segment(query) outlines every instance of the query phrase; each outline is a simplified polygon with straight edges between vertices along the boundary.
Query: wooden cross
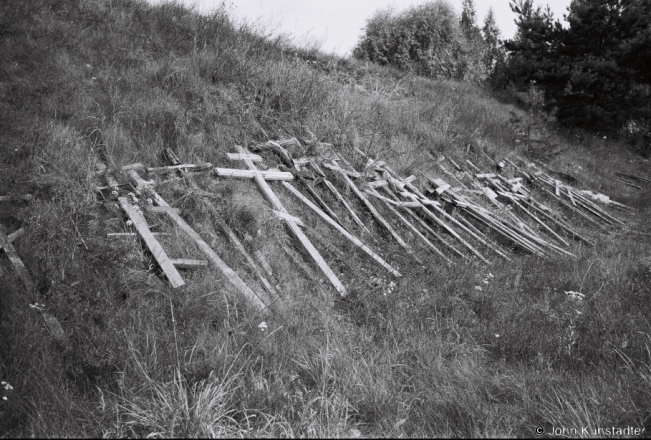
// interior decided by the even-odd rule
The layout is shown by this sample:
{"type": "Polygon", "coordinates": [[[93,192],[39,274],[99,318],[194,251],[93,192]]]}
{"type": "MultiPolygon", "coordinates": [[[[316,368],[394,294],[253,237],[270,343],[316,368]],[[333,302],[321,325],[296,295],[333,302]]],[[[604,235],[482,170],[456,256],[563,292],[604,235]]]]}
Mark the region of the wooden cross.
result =
{"type": "Polygon", "coordinates": [[[236,147],[241,156],[232,159],[243,160],[253,175],[255,181],[265,196],[271,203],[275,209],[283,214],[282,218],[292,233],[298,240],[308,253],[315,261],[317,265],[338,292],[344,297],[347,293],[346,289],[301,229],[298,224],[287,211],[281,202],[270,187],[266,180],[265,175],[259,170],[248,156],[250,153],[241,146],[236,147]]]}

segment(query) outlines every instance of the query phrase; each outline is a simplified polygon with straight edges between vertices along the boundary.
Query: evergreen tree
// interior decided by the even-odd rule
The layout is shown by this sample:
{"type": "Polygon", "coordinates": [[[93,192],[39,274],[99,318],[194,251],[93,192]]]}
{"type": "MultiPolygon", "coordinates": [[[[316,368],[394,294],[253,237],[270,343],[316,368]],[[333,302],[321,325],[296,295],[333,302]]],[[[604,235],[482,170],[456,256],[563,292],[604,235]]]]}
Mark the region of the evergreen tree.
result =
{"type": "Polygon", "coordinates": [[[482,29],[486,49],[484,57],[484,64],[487,72],[490,76],[495,71],[503,69],[505,58],[505,54],[500,41],[500,31],[495,20],[493,8],[490,7],[484,21],[484,25],[482,29]]]}
{"type": "Polygon", "coordinates": [[[566,18],[570,26],[564,30],[558,21],[554,21],[549,9],[533,8],[533,0],[513,0],[510,7],[517,15],[518,31],[514,39],[504,43],[509,55],[507,77],[517,87],[524,89],[529,81],[534,80],[544,89],[546,102],[557,111],[558,120],[567,125],[603,130],[616,130],[630,119],[648,119],[650,106],[649,81],[651,75],[646,67],[651,63],[651,0],[572,0],[566,18]]]}
{"type": "Polygon", "coordinates": [[[474,4],[474,0],[463,0],[462,7],[462,11],[460,23],[462,29],[467,36],[472,37],[476,35],[479,30],[476,24],[476,13],[474,4]]]}

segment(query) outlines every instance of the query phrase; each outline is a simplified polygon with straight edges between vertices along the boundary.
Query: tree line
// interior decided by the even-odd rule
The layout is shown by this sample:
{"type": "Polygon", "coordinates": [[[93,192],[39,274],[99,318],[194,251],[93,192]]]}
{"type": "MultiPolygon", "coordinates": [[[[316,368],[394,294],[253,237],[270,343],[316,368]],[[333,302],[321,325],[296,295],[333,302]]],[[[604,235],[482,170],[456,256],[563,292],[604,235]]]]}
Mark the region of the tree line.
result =
{"type": "Polygon", "coordinates": [[[603,132],[627,132],[646,145],[650,142],[651,100],[651,11],[651,0],[572,0],[564,19],[564,25],[554,17],[549,7],[534,6],[533,0],[511,0],[510,7],[516,15],[517,33],[511,40],[501,41],[492,8],[485,18],[482,27],[478,26],[473,0],[464,0],[460,16],[445,0],[437,0],[397,13],[391,10],[378,11],[367,23],[364,34],[353,53],[355,57],[411,71],[420,75],[483,83],[498,89],[510,88],[523,91],[534,85],[543,92],[546,107],[562,125],[603,132]]]}

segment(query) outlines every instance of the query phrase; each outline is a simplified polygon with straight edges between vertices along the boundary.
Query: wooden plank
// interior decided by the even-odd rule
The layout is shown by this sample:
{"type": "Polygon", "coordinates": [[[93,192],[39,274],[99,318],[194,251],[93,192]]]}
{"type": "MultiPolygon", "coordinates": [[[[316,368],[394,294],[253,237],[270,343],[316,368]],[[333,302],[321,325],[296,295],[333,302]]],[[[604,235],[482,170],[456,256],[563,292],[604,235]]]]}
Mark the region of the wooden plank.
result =
{"type": "Polygon", "coordinates": [[[417,177],[415,175],[411,175],[403,180],[405,181],[403,182],[407,183],[411,183],[416,180],[417,180],[417,177]]]}
{"type": "MultiPolygon", "coordinates": [[[[123,168],[136,184],[136,189],[135,187],[136,192],[140,193],[144,189],[149,188],[153,186],[155,182],[152,180],[146,181],[140,177],[136,169],[131,166],[125,166],[123,168]]],[[[140,165],[139,163],[134,165],[140,165]]]]}
{"type": "Polygon", "coordinates": [[[613,177],[613,180],[615,180],[623,183],[629,186],[637,189],[639,190],[643,189],[640,186],[633,184],[623,179],[617,177],[613,177]]]}
{"type": "Polygon", "coordinates": [[[265,270],[270,277],[274,276],[273,275],[273,271],[265,256],[264,255],[260,250],[255,250],[254,253],[255,257],[259,263],[261,267],[265,270]]]}
{"type": "Polygon", "coordinates": [[[559,227],[564,230],[568,233],[574,238],[580,240],[593,247],[596,245],[587,239],[583,237],[574,231],[567,225],[551,216],[542,209],[538,207],[535,203],[539,203],[532,200],[524,200],[523,202],[525,203],[540,214],[559,227]]]}
{"type": "Polygon", "coordinates": [[[309,265],[306,264],[294,251],[289,249],[286,245],[282,245],[282,249],[294,264],[298,266],[301,270],[312,282],[317,283],[321,281],[313,272],[309,265]]]}
{"type": "Polygon", "coordinates": [[[391,272],[395,277],[401,277],[402,275],[364,244],[356,237],[351,234],[332,219],[313,203],[299,192],[297,189],[287,182],[283,182],[283,185],[295,196],[309,207],[329,224],[336,229],[349,240],[354,244],[359,247],[376,261],[383,267],[391,272]]]}
{"type": "Polygon", "coordinates": [[[11,242],[12,242],[21,237],[24,235],[24,230],[22,227],[7,236],[8,240],[11,242]]]}
{"type": "Polygon", "coordinates": [[[457,163],[452,159],[448,157],[445,158],[459,171],[463,171],[457,163]]]}
{"type": "Polygon", "coordinates": [[[333,164],[323,163],[323,166],[333,171],[335,171],[347,176],[355,178],[357,178],[361,177],[361,173],[359,173],[355,171],[349,171],[342,168],[333,164]]]}
{"type": "Polygon", "coordinates": [[[448,225],[433,214],[425,205],[421,204],[421,208],[423,212],[427,215],[427,217],[435,221],[440,226],[445,229],[479,258],[487,264],[491,263],[486,259],[471,245],[466,241],[458,234],[448,225]]]}
{"type": "Polygon", "coordinates": [[[572,204],[572,205],[576,207],[577,205],[572,194],[572,192],[569,187],[568,189],[566,186],[565,190],[566,188],[567,193],[572,204]]]}
{"type": "Polygon", "coordinates": [[[468,189],[467,185],[458,178],[451,172],[446,169],[442,164],[438,163],[437,162],[437,166],[441,169],[444,174],[452,178],[458,182],[464,189],[468,189]]]}
{"type": "MultiPolygon", "coordinates": [[[[435,237],[448,248],[462,258],[469,258],[460,252],[444,239],[441,235],[436,232],[415,213],[411,208],[406,206],[402,206],[403,210],[406,212],[416,221],[429,233],[435,237]]],[[[387,194],[395,199],[396,195],[392,193],[390,189],[384,186],[384,190],[388,193],[387,194]]],[[[418,205],[417,207],[421,206],[417,201],[418,205]]]]}
{"type": "Polygon", "coordinates": [[[331,182],[327,179],[325,175],[316,162],[310,161],[311,166],[323,179],[324,184],[343,205],[355,222],[361,227],[363,231],[367,233],[372,237],[371,233],[347,201],[331,182]]]}
{"type": "MultiPolygon", "coordinates": [[[[232,244],[243,256],[268,293],[277,298],[279,293],[277,291],[262,273],[253,259],[234,232],[223,219],[211,202],[204,197],[201,199],[204,205],[209,211],[217,224],[232,244]]],[[[262,264],[263,267],[268,273],[270,277],[272,275],[271,268],[262,264]]],[[[191,182],[192,189],[197,189],[195,182],[191,182]]]]}
{"type": "Polygon", "coordinates": [[[256,154],[249,153],[245,154],[235,153],[227,153],[228,158],[231,160],[242,160],[247,159],[252,161],[253,162],[262,162],[262,157],[256,154]]]}
{"type": "Polygon", "coordinates": [[[178,268],[188,268],[203,267],[207,267],[209,263],[205,260],[187,259],[170,259],[173,265],[178,268]]]}
{"type": "Polygon", "coordinates": [[[133,205],[129,201],[126,197],[118,197],[118,201],[122,208],[130,219],[149,250],[165,274],[173,288],[177,288],[185,285],[183,279],[162,247],[150,231],[146,222],[140,211],[133,205]]]}
{"type": "Polygon", "coordinates": [[[559,197],[554,194],[553,192],[548,190],[540,185],[537,185],[537,187],[551,195],[553,197],[557,199],[560,203],[568,208],[572,211],[578,214],[583,217],[587,220],[598,226],[602,226],[602,224],[598,222],[570,204],[566,202],[559,197]]]}
{"type": "Polygon", "coordinates": [[[353,220],[363,231],[372,236],[370,230],[366,227],[352,207],[344,197],[328,179],[324,178],[323,177],[323,181],[326,186],[333,194],[344,206],[347,211],[353,220]]]}
{"type": "Polygon", "coordinates": [[[367,184],[369,188],[373,188],[373,189],[388,185],[388,182],[385,180],[376,180],[378,181],[368,182],[367,184]]]}
{"type": "Polygon", "coordinates": [[[466,159],[466,161],[477,173],[481,173],[481,172],[471,161],[466,159]]]}
{"type": "MultiPolygon", "coordinates": [[[[29,295],[38,295],[36,286],[24,264],[11,243],[10,238],[6,235],[4,227],[0,224],[0,250],[4,250],[5,254],[8,258],[25,286],[29,295]]],[[[47,311],[42,307],[37,307],[49,330],[55,339],[66,351],[70,349],[70,342],[56,317],[47,311]]]]}
{"type": "Polygon", "coordinates": [[[147,168],[146,170],[148,174],[158,174],[183,170],[196,172],[209,170],[213,167],[211,163],[205,163],[203,164],[186,164],[167,166],[161,167],[147,168]]]}
{"type": "Polygon", "coordinates": [[[306,227],[305,226],[301,219],[297,217],[291,215],[285,212],[274,210],[274,214],[281,219],[285,220],[289,222],[293,222],[302,227],[306,227]]]}
{"type": "Polygon", "coordinates": [[[4,250],[5,254],[13,266],[29,293],[36,293],[36,286],[31,277],[27,269],[17,253],[8,236],[6,235],[4,227],[0,224],[0,250],[4,250]]]}
{"type": "Polygon", "coordinates": [[[527,250],[536,255],[543,257],[545,256],[543,250],[536,245],[525,239],[511,229],[493,219],[483,211],[474,206],[471,205],[466,208],[467,212],[490,228],[496,231],[512,241],[522,248],[527,250]]]}
{"type": "Polygon", "coordinates": [[[33,199],[33,197],[30,193],[25,195],[10,195],[0,196],[0,202],[14,202],[25,201],[29,201],[33,199]]]}
{"type": "Polygon", "coordinates": [[[149,212],[156,213],[164,213],[170,211],[177,213],[175,214],[180,214],[181,209],[177,208],[173,208],[168,206],[161,206],[145,205],[145,210],[149,212]]]}
{"type": "Polygon", "coordinates": [[[517,201],[515,197],[511,197],[512,203],[528,215],[535,221],[542,226],[558,240],[567,246],[570,244],[566,241],[552,229],[534,214],[528,210],[521,204],[517,201]]]}
{"type": "Polygon", "coordinates": [[[305,178],[299,175],[298,174],[298,179],[308,191],[312,197],[323,210],[343,227],[345,227],[339,218],[336,214],[325,202],[318,194],[309,184],[305,178]]]}
{"type": "MultiPolygon", "coordinates": [[[[200,249],[213,263],[222,273],[233,286],[253,305],[260,310],[266,310],[267,306],[258,294],[249,288],[244,282],[214,251],[201,237],[195,230],[182,219],[179,215],[172,211],[165,212],[179,227],[187,235],[194,241],[200,249]]],[[[154,191],[152,191],[158,203],[162,206],[170,206],[154,191]]]]}
{"type": "Polygon", "coordinates": [[[404,241],[384,218],[380,214],[370,202],[364,195],[350,179],[347,174],[341,173],[348,186],[357,196],[368,209],[372,215],[393,237],[407,252],[411,254],[413,252],[410,246],[404,241]]]}
{"type": "MultiPolygon", "coordinates": [[[[313,258],[317,265],[341,296],[344,296],[348,293],[343,285],[300,228],[294,222],[285,222],[289,229],[302,245],[311,257],[313,258]]],[[[255,172],[254,179],[263,193],[277,210],[287,213],[287,211],[272,190],[252,161],[245,159],[244,161],[250,170],[255,172]]],[[[237,146],[238,152],[244,154],[248,152],[241,146],[237,146]]]]}
{"type": "MultiPolygon", "coordinates": [[[[459,227],[478,241],[494,251],[508,260],[509,258],[502,253],[495,249],[480,237],[471,231],[453,217],[443,210],[443,209],[436,205],[429,205],[434,207],[437,212],[459,227]]],[[[489,264],[488,260],[487,260],[477,251],[470,247],[469,249],[483,261],[489,264]]]]}
{"type": "Polygon", "coordinates": [[[636,180],[641,181],[647,183],[651,183],[651,180],[639,176],[628,174],[617,172],[615,172],[613,173],[619,176],[636,180]]]}
{"type": "Polygon", "coordinates": [[[214,168],[216,175],[220,177],[250,179],[254,179],[256,175],[261,175],[264,180],[273,180],[290,181],[294,179],[293,174],[289,172],[271,171],[258,171],[234,169],[214,168]]]}
{"type": "MultiPolygon", "coordinates": [[[[453,262],[450,260],[435,246],[410,222],[403,216],[389,203],[388,204],[388,199],[382,197],[382,201],[384,202],[386,207],[395,215],[418,237],[423,241],[428,248],[438,254],[450,264],[453,262]]],[[[376,192],[373,196],[379,196],[376,192]]]]}
{"type": "Polygon", "coordinates": [[[560,198],[561,194],[560,182],[557,180],[554,181],[554,182],[554,192],[558,198],[559,196],[560,198]]]}
{"type": "MultiPolygon", "coordinates": [[[[134,237],[139,235],[136,233],[130,233],[126,232],[128,233],[107,233],[107,238],[118,237],[134,237]]],[[[154,236],[167,235],[171,235],[168,233],[156,232],[152,232],[152,235],[154,236]]]]}
{"type": "Polygon", "coordinates": [[[477,228],[467,219],[460,215],[458,219],[464,226],[487,242],[488,242],[490,248],[498,254],[508,261],[512,261],[500,246],[495,242],[490,240],[486,235],[477,228]]]}
{"type": "MultiPolygon", "coordinates": [[[[250,149],[254,151],[267,150],[271,150],[278,155],[282,162],[287,166],[291,168],[295,167],[294,161],[283,145],[296,144],[301,145],[295,138],[290,138],[292,139],[280,140],[277,142],[272,141],[268,141],[263,144],[255,144],[250,146],[250,149]]],[[[249,154],[248,152],[241,154],[249,154]]]]}

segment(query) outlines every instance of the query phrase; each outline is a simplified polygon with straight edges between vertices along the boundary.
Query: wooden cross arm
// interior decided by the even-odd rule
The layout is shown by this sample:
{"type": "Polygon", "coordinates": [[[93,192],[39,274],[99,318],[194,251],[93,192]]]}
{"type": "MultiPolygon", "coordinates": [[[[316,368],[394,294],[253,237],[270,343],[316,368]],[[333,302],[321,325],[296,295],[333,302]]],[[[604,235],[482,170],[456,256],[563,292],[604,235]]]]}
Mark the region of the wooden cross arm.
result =
{"type": "Polygon", "coordinates": [[[215,168],[214,170],[216,175],[220,177],[249,179],[253,179],[256,175],[260,175],[265,180],[277,180],[290,181],[294,179],[293,174],[288,172],[272,171],[244,170],[237,169],[215,168]]]}

